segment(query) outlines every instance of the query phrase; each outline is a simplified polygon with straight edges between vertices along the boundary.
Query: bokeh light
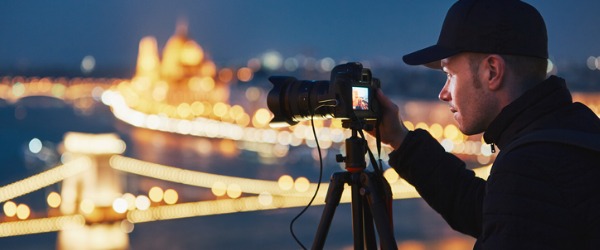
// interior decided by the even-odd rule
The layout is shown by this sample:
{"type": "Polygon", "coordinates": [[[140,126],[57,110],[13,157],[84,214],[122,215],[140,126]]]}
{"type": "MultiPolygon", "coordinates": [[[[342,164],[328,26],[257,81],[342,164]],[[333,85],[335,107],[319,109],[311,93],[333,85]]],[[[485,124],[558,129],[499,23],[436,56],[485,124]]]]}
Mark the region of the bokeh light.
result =
{"type": "Polygon", "coordinates": [[[29,206],[28,206],[24,204],[19,204],[16,209],[16,214],[17,218],[18,218],[22,220],[26,219],[30,216],[31,212],[29,206]]]}
{"type": "Polygon", "coordinates": [[[8,217],[12,217],[16,215],[17,211],[17,204],[11,201],[7,201],[3,206],[3,210],[5,215],[8,217]]]}
{"type": "Polygon", "coordinates": [[[278,184],[281,189],[284,190],[291,190],[294,186],[294,181],[292,177],[288,175],[282,175],[278,180],[278,184]]]}
{"type": "Polygon", "coordinates": [[[164,199],[165,203],[171,205],[177,203],[179,197],[177,192],[175,190],[171,189],[167,189],[164,193],[164,199]]]}
{"type": "Polygon", "coordinates": [[[242,191],[241,187],[237,184],[233,183],[234,184],[229,184],[227,187],[227,195],[231,198],[235,199],[240,197],[242,193],[242,191]]]}
{"type": "Polygon", "coordinates": [[[149,199],[153,202],[161,202],[163,198],[163,190],[159,187],[155,187],[157,186],[153,187],[149,190],[148,195],[149,199]]]}
{"type": "Polygon", "coordinates": [[[56,192],[51,192],[47,197],[47,204],[52,208],[57,208],[60,206],[61,202],[61,196],[56,192]]]}
{"type": "Polygon", "coordinates": [[[224,182],[215,181],[211,189],[212,193],[216,196],[219,197],[225,195],[227,192],[227,186],[224,182]]]}
{"type": "Polygon", "coordinates": [[[247,82],[253,79],[253,73],[251,69],[246,67],[241,67],[243,68],[238,69],[237,74],[237,78],[242,82],[247,82]]]}
{"type": "Polygon", "coordinates": [[[300,192],[304,192],[308,191],[309,187],[310,187],[310,183],[308,179],[304,177],[301,177],[297,178],[294,184],[296,191],[300,192]]]}
{"type": "Polygon", "coordinates": [[[28,144],[30,152],[34,153],[35,154],[39,153],[41,151],[43,146],[41,141],[37,138],[32,138],[34,139],[30,140],[29,144],[28,144]]]}
{"type": "Polygon", "coordinates": [[[259,203],[264,206],[268,206],[272,204],[273,200],[273,197],[270,193],[266,192],[262,192],[264,193],[259,194],[258,199],[259,203]]]}
{"type": "Polygon", "coordinates": [[[136,197],[135,204],[137,209],[142,210],[146,210],[150,207],[151,203],[150,199],[146,196],[144,195],[140,195],[136,197]]]}
{"type": "Polygon", "coordinates": [[[84,74],[88,74],[92,72],[95,69],[96,65],[96,61],[95,57],[91,56],[92,55],[88,55],[84,57],[81,62],[81,70],[84,74]]]}
{"type": "Polygon", "coordinates": [[[128,201],[123,198],[118,198],[114,200],[112,204],[112,207],[114,211],[120,214],[125,213],[128,209],[128,201]]]}

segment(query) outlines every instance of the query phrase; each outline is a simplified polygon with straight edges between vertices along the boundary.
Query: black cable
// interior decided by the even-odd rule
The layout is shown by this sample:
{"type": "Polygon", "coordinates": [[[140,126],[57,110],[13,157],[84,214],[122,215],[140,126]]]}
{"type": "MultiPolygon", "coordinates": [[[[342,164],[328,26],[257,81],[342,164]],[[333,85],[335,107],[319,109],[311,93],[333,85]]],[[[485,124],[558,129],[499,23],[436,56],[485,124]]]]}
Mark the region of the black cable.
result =
{"type": "MultiPolygon", "coordinates": [[[[294,217],[290,223],[289,228],[293,238],[302,248],[306,250],[306,248],[297,237],[294,232],[293,227],[296,220],[305,213],[307,209],[311,206],[317,195],[319,190],[322,179],[323,171],[323,159],[320,146],[317,135],[314,123],[314,114],[312,114],[310,120],[313,133],[317,148],[319,157],[319,176],[316,189],[310,201],[295,218],[294,217]]],[[[315,111],[320,108],[327,105],[323,105],[316,108],[315,111]]]]}

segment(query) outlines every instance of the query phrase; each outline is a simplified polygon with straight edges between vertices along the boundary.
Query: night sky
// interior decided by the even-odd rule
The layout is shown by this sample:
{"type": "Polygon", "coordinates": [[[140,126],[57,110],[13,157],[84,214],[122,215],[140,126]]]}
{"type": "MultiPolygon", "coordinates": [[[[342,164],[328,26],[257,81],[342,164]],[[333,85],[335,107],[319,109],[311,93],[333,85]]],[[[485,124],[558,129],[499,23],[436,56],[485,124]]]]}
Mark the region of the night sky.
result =
{"type": "MultiPolygon", "coordinates": [[[[82,59],[89,54],[95,58],[97,68],[134,67],[140,39],[145,36],[156,36],[160,49],[174,32],[177,20],[186,20],[189,24],[189,33],[218,64],[242,64],[247,60],[269,50],[276,50],[286,57],[303,54],[317,58],[330,57],[335,59],[364,60],[383,58],[399,61],[402,55],[435,43],[446,12],[453,1],[426,0],[344,1],[236,0],[209,1],[205,0],[170,1],[146,0],[74,0],[56,1],[12,0],[0,2],[0,75],[8,69],[28,70],[34,68],[52,67],[79,69],[82,59]]],[[[556,62],[568,61],[584,64],[588,56],[600,56],[600,1],[592,0],[567,1],[557,0],[529,0],[546,18],[549,34],[551,59],[556,62]]]]}

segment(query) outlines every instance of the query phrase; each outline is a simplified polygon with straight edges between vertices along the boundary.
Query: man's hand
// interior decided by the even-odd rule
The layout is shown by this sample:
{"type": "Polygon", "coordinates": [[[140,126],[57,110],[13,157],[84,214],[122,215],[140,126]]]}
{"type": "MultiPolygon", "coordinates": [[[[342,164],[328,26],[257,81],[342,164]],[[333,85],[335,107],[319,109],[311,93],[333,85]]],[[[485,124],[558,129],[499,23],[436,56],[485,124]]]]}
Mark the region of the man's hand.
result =
{"type": "MultiPolygon", "coordinates": [[[[380,130],[381,142],[390,145],[394,150],[399,148],[407,134],[408,130],[404,125],[399,115],[399,109],[397,105],[392,102],[389,98],[384,95],[380,88],[379,90],[378,88],[377,97],[381,105],[382,113],[382,119],[378,128],[375,128],[380,130]]],[[[368,133],[375,137],[375,131],[373,130],[368,133]]]]}

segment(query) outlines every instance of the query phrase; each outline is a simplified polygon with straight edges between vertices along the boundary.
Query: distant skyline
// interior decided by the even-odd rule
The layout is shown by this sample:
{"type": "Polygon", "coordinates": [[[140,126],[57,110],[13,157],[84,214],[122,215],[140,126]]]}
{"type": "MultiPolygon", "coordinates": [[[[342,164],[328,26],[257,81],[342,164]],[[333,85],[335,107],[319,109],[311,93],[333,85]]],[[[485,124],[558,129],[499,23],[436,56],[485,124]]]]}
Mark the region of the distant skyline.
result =
{"type": "MultiPolygon", "coordinates": [[[[320,58],[327,57],[350,60],[368,60],[381,58],[400,61],[402,55],[435,43],[446,12],[454,1],[420,0],[390,0],[371,2],[352,0],[341,1],[239,0],[210,1],[206,0],[166,1],[119,0],[93,1],[70,0],[62,1],[2,1],[0,7],[0,75],[7,69],[27,69],[48,67],[70,69],[78,69],[84,57],[90,55],[96,59],[96,68],[134,68],[140,39],[146,36],[156,36],[160,50],[174,32],[177,20],[185,20],[189,26],[189,36],[198,42],[209,55],[219,64],[242,64],[247,60],[269,50],[276,50],[286,57],[304,54],[320,58]]],[[[600,1],[590,0],[573,1],[545,0],[526,1],[538,9],[544,17],[548,27],[550,57],[555,62],[574,62],[584,64],[589,56],[600,56],[600,1]]]]}

